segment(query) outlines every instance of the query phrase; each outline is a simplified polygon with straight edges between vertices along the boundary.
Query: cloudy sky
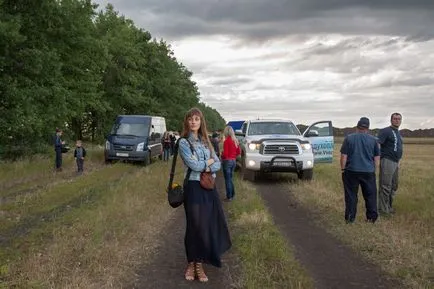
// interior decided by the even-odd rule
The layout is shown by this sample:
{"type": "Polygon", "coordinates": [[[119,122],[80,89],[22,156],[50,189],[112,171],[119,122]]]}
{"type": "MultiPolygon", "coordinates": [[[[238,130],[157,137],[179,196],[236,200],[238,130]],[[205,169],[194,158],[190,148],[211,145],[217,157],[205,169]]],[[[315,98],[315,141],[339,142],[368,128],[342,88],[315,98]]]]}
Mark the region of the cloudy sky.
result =
{"type": "Polygon", "coordinates": [[[102,8],[109,2],[122,14],[134,21],[136,25],[149,31],[157,39],[162,38],[171,44],[177,58],[193,72],[201,94],[202,101],[217,109],[227,121],[261,117],[283,117],[292,119],[297,123],[309,124],[319,120],[332,120],[336,127],[355,126],[359,117],[366,116],[371,119],[371,127],[388,126],[391,112],[397,111],[403,114],[403,128],[413,129],[434,127],[434,0],[428,0],[108,0],[96,0],[102,8]]]}

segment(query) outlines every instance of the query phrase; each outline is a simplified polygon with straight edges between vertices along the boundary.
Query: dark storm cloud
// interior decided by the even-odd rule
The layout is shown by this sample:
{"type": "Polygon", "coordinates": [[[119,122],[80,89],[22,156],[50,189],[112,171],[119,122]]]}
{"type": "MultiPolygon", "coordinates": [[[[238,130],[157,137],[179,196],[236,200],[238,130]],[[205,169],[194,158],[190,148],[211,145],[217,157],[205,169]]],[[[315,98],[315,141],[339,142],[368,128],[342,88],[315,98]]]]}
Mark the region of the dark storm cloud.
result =
{"type": "MultiPolygon", "coordinates": [[[[177,38],[196,35],[225,34],[233,34],[250,40],[272,38],[290,34],[314,33],[379,34],[408,36],[412,39],[420,40],[431,39],[434,35],[434,1],[430,0],[411,1],[407,0],[335,0],[331,1],[319,0],[224,0],[216,1],[182,0],[147,0],[143,1],[135,0],[113,0],[116,9],[130,16],[140,26],[164,37],[177,38]]],[[[105,6],[107,0],[100,0],[96,2],[105,6]]]]}

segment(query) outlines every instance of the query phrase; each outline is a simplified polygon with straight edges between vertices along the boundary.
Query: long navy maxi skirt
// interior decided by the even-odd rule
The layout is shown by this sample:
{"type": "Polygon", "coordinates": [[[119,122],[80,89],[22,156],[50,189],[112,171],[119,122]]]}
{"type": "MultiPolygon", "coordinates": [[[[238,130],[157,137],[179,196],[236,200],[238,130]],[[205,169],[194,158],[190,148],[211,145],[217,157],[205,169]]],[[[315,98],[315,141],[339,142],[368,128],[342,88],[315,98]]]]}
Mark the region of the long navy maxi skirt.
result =
{"type": "Polygon", "coordinates": [[[217,267],[221,267],[221,255],[229,249],[232,245],[225,216],[217,190],[207,190],[202,188],[199,181],[189,181],[184,188],[184,206],[186,217],[185,247],[188,262],[200,262],[210,264],[217,267]]]}

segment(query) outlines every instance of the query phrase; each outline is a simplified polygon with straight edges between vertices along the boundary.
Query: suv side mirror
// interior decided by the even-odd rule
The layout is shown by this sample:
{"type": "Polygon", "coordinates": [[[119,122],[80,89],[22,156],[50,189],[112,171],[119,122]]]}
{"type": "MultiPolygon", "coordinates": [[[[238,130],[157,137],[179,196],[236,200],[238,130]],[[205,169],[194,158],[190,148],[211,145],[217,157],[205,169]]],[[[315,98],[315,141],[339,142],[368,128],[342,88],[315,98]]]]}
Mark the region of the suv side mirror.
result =
{"type": "Polygon", "coordinates": [[[242,130],[238,129],[236,130],[235,131],[235,135],[238,136],[245,136],[245,135],[242,130]]]}
{"type": "Polygon", "coordinates": [[[319,134],[317,130],[311,130],[304,136],[307,137],[315,137],[319,136],[319,134]]]}

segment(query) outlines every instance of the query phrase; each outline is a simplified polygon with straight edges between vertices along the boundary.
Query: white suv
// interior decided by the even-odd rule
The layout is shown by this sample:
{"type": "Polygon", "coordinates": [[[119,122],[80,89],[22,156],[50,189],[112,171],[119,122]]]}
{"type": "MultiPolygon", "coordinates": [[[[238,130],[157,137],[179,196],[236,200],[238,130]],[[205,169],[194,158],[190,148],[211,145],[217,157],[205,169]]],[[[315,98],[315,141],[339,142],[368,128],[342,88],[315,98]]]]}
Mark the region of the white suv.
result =
{"type": "Polygon", "coordinates": [[[276,119],[278,120],[250,120],[245,122],[240,130],[236,131],[237,138],[240,140],[241,152],[240,164],[242,178],[255,180],[259,174],[267,172],[290,172],[297,173],[298,179],[311,180],[313,176],[314,163],[319,162],[332,162],[334,142],[333,137],[333,129],[331,121],[325,121],[317,122],[308,127],[302,135],[297,127],[292,121],[288,120],[276,119]]]}

